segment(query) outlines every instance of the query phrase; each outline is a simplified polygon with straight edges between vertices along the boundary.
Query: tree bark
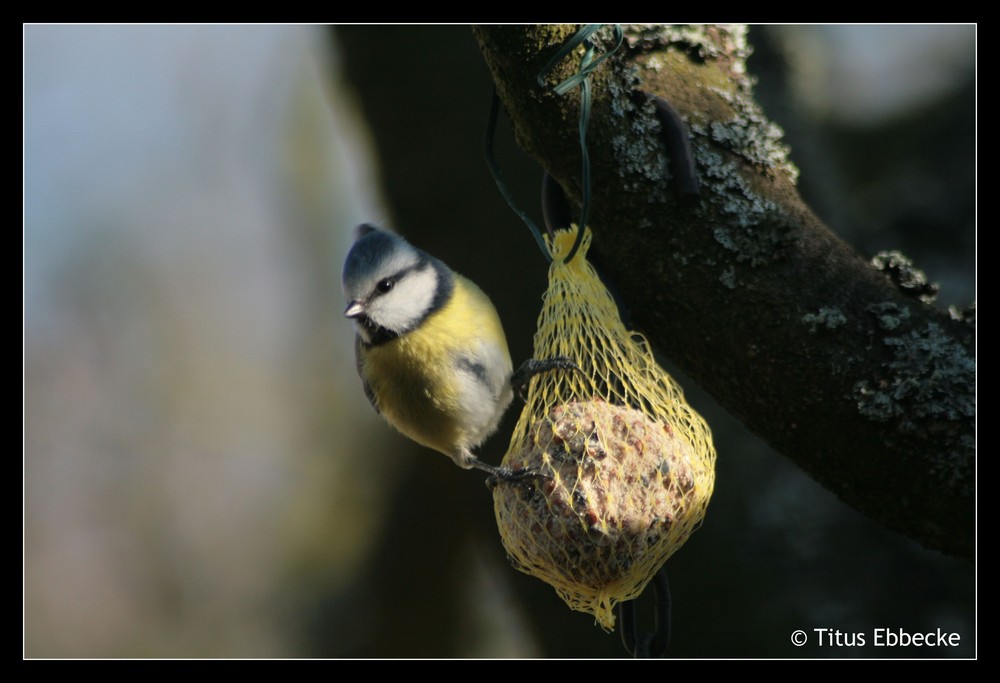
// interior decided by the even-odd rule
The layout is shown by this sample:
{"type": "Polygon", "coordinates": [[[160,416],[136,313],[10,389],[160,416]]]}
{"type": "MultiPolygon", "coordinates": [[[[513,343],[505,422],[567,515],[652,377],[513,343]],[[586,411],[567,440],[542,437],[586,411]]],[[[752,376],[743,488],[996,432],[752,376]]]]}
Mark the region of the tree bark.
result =
{"type": "MultiPolygon", "coordinates": [[[[945,312],[933,306],[918,273],[899,256],[865,260],[829,230],[802,201],[796,189],[797,173],[775,127],[755,104],[745,62],[749,50],[741,27],[626,27],[624,46],[591,75],[593,106],[587,137],[594,186],[589,222],[594,234],[593,256],[617,287],[637,329],[746,425],[852,507],[928,547],[970,558],[975,551],[975,312],[945,312]],[[700,197],[693,204],[673,192],[676,159],[667,160],[653,106],[634,96],[637,90],[668,100],[687,125],[701,187],[700,197]]],[[[580,49],[562,61],[541,87],[535,79],[544,65],[577,28],[573,26],[476,27],[475,34],[520,143],[578,203],[581,185],[578,133],[578,90],[556,96],[551,86],[577,71],[580,49]]],[[[611,44],[609,31],[595,37],[606,50],[611,44]]]]}

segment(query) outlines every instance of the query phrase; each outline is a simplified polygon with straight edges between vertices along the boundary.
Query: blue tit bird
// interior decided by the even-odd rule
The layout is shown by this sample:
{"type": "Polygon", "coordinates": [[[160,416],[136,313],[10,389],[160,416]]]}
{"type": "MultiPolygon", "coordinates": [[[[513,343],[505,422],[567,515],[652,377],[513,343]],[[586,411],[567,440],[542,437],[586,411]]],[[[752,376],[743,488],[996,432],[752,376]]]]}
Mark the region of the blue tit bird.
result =
{"type": "Polygon", "coordinates": [[[411,440],[449,456],[459,467],[481,469],[497,478],[509,478],[511,473],[482,461],[471,452],[495,432],[513,397],[511,359],[500,319],[490,299],[471,281],[452,271],[447,265],[398,236],[365,223],[357,228],[356,239],[346,258],[341,279],[347,304],[344,314],[357,328],[356,351],[358,369],[366,396],[388,423],[411,440]]]}

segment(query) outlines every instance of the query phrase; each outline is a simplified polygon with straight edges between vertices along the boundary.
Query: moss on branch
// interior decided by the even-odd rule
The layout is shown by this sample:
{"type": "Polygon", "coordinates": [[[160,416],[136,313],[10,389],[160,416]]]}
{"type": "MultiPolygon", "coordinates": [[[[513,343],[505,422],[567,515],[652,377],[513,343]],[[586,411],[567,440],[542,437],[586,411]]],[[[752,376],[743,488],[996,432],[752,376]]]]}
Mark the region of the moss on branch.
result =
{"type": "MultiPolygon", "coordinates": [[[[797,175],[777,126],[767,119],[753,98],[745,30],[737,26],[626,27],[626,46],[593,74],[594,103],[588,137],[594,187],[591,216],[595,252],[621,292],[637,324],[663,352],[744,423],[850,505],[927,546],[967,557],[974,553],[975,385],[974,316],[951,315],[930,305],[929,290],[907,262],[887,256],[872,263],[835,236],[806,206],[796,190],[797,175]],[[637,90],[667,99],[686,123],[702,187],[700,201],[691,206],[672,193],[670,166],[652,107],[633,96],[637,90]]],[[[559,97],[536,82],[537,72],[574,30],[572,26],[477,27],[474,31],[521,145],[579,202],[580,190],[576,94],[559,97]]],[[[555,82],[574,72],[574,59],[568,57],[550,77],[555,82]]]]}

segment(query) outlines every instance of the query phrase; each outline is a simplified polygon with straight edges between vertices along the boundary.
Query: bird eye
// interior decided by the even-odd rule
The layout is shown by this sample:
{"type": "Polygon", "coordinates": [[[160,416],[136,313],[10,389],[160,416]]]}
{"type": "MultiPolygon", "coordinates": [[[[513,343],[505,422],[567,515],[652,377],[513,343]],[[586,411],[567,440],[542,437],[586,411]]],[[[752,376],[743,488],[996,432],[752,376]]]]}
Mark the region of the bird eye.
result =
{"type": "Polygon", "coordinates": [[[386,278],[378,282],[376,286],[377,291],[381,294],[384,294],[388,292],[392,289],[394,285],[394,281],[390,278],[386,278]]]}

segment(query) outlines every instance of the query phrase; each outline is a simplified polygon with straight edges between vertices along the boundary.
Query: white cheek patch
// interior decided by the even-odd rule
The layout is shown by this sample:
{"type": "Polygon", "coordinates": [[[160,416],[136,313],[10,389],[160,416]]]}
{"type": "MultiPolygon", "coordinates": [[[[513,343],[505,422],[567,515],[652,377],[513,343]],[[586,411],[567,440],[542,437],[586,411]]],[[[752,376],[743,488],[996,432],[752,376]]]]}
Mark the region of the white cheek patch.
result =
{"type": "Polygon", "coordinates": [[[400,334],[414,328],[428,313],[436,295],[438,284],[437,274],[432,266],[428,265],[422,269],[411,271],[398,281],[391,291],[378,297],[369,304],[368,315],[381,326],[400,334]]]}

